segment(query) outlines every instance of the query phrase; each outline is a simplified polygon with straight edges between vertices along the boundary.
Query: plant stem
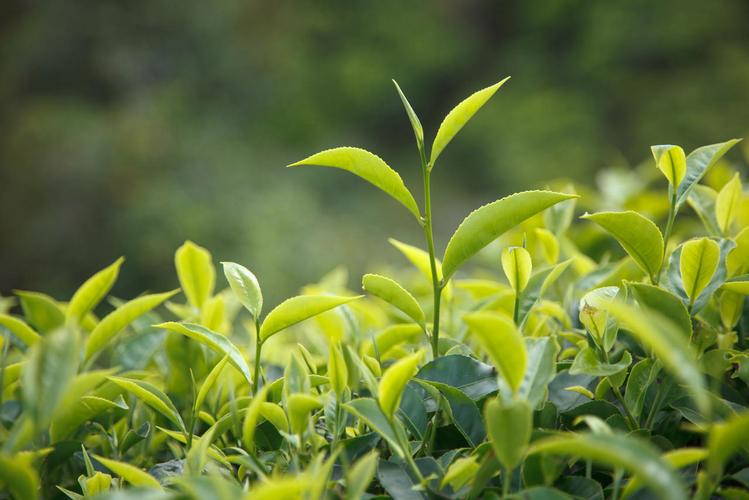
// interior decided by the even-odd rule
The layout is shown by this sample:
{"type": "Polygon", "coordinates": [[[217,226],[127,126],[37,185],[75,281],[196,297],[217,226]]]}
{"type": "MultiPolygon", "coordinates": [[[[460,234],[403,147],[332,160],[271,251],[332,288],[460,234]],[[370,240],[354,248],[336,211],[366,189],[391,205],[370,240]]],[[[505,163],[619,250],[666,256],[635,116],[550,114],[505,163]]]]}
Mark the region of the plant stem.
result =
{"type": "Polygon", "coordinates": [[[429,255],[433,294],[433,323],[431,340],[432,344],[433,357],[436,359],[439,355],[439,339],[440,317],[440,310],[442,286],[440,277],[438,275],[437,270],[433,232],[431,201],[431,187],[430,182],[431,170],[431,166],[427,164],[426,157],[422,147],[420,149],[423,183],[425,212],[423,220],[424,233],[429,255]]]}
{"type": "Polygon", "coordinates": [[[511,480],[511,472],[509,468],[503,468],[504,476],[502,483],[502,497],[503,499],[508,497],[510,492],[511,480]]]}
{"type": "Polygon", "coordinates": [[[650,278],[654,285],[658,285],[662,271],[664,267],[668,244],[673,229],[673,225],[676,217],[676,204],[677,198],[675,189],[670,186],[669,190],[671,194],[667,223],[664,233],[664,243],[662,260],[660,269],[654,278],[650,278]]]}
{"type": "Polygon", "coordinates": [[[260,375],[260,362],[261,356],[262,342],[260,338],[260,323],[258,318],[255,318],[256,338],[255,362],[254,371],[254,375],[252,383],[252,393],[254,397],[257,393],[260,375]]]}

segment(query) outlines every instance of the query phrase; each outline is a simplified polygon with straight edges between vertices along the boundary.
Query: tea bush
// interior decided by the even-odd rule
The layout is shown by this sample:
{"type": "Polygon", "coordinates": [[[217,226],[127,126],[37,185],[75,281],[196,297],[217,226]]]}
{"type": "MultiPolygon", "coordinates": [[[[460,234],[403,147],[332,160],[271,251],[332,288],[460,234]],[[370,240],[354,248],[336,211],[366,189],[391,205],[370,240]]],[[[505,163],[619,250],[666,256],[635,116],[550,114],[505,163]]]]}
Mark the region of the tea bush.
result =
{"type": "Polygon", "coordinates": [[[475,209],[458,226],[439,260],[434,242],[431,179],[440,156],[462,127],[500,88],[505,80],[469,96],[448,113],[427,150],[422,124],[399,87],[395,84],[414,132],[423,181],[423,203],[419,204],[398,174],[379,157],[363,149],[344,147],[319,152],[289,167],[323,166],[345,170],[366,180],[400,203],[423,233],[423,246],[390,240],[413,268],[362,276],[363,296],[348,289],[346,272],[338,269],[267,312],[261,283],[244,265],[223,261],[220,279],[210,252],[188,240],[174,255],[179,289],[123,300],[109,295],[123,264],[122,257],[90,278],[65,303],[38,292],[20,291],[0,302],[2,353],[0,360],[0,482],[6,498],[134,498],[417,498],[749,498],[749,313],[749,207],[739,178],[720,160],[737,140],[701,147],[687,154],[677,145],[652,146],[653,161],[617,200],[607,192],[579,197],[571,186],[517,193],[475,209]],[[727,181],[717,190],[700,183],[710,170],[720,169],[727,181]],[[619,208],[586,213],[575,223],[578,204],[619,208]],[[663,230],[641,211],[664,221],[663,230]]]}

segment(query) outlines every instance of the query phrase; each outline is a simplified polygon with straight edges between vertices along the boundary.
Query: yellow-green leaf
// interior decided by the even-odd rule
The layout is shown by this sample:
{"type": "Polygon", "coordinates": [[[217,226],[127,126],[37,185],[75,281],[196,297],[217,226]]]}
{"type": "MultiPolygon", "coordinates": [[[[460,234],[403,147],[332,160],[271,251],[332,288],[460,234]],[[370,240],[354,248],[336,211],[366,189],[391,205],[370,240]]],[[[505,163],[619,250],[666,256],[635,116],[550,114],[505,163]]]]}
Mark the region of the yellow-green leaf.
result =
{"type": "Polygon", "coordinates": [[[511,246],[504,249],[501,254],[501,265],[504,273],[513,289],[518,294],[524,290],[529,282],[532,270],[532,262],[530,254],[524,247],[511,246]]]}
{"type": "Polygon", "coordinates": [[[474,115],[496,92],[510,77],[506,77],[498,83],[476,92],[465,99],[452,109],[446,116],[442,122],[435,137],[431,150],[430,163],[433,166],[436,160],[448,144],[463,127],[474,115]]]}
{"type": "Polygon", "coordinates": [[[665,460],[661,458],[660,452],[647,442],[635,437],[616,433],[606,434],[583,433],[581,434],[569,434],[544,438],[533,443],[528,453],[546,453],[576,457],[591,460],[605,464],[611,467],[620,468],[630,472],[659,498],[663,500],[682,500],[688,496],[681,478],[665,460]]]}
{"type": "Polygon", "coordinates": [[[376,296],[389,303],[403,312],[419,324],[423,325],[425,321],[424,312],[414,297],[397,282],[387,277],[375,274],[364,274],[362,281],[363,289],[369,293],[376,296]]]}
{"type": "Polygon", "coordinates": [[[87,360],[100,351],[120,332],[131,323],[139,317],[153,309],[177,293],[178,289],[173,291],[156,294],[147,295],[136,298],[124,304],[109,314],[98,323],[87,339],[84,350],[84,358],[87,360]]]}
{"type": "Polygon", "coordinates": [[[166,322],[158,325],[153,325],[157,328],[162,328],[173,332],[178,333],[193,339],[208,347],[221,355],[228,356],[231,363],[244,377],[248,383],[252,383],[252,376],[248,365],[238,348],[226,337],[200,325],[189,323],[166,322]]]}
{"type": "Polygon", "coordinates": [[[741,140],[739,139],[732,139],[726,142],[703,146],[692,151],[687,157],[687,171],[685,177],[678,187],[677,194],[677,208],[681,206],[688,198],[691,191],[699,182],[708,170],[736,144],[741,140]]]}
{"type": "Polygon", "coordinates": [[[0,486],[9,493],[16,500],[32,500],[40,498],[39,483],[39,477],[32,465],[26,461],[18,459],[18,455],[12,456],[4,454],[0,454],[0,486]]]}
{"type": "Polygon", "coordinates": [[[41,336],[22,320],[10,315],[0,313],[0,325],[6,328],[20,340],[28,346],[32,346],[38,342],[41,336]]]}
{"type": "Polygon", "coordinates": [[[257,279],[253,273],[243,266],[230,262],[222,262],[224,273],[229,284],[236,297],[245,308],[251,313],[254,318],[258,318],[261,313],[263,304],[263,298],[260,286],[257,279]]]}
{"type": "Polygon", "coordinates": [[[601,212],[593,214],[584,214],[582,218],[593,221],[612,235],[621,245],[624,249],[653,280],[657,282],[657,277],[661,267],[664,249],[664,242],[661,232],[653,222],[636,212],[632,211],[622,212],[601,212]]]}
{"type": "Polygon", "coordinates": [[[98,455],[93,455],[96,459],[100,463],[132,485],[137,486],[154,489],[162,489],[157,479],[146,472],[130,464],[109,459],[103,457],[98,455]]]}
{"type": "Polygon", "coordinates": [[[690,305],[693,305],[696,299],[709,283],[718,267],[720,256],[720,246],[714,241],[708,238],[700,238],[691,240],[683,244],[680,260],[680,271],[684,289],[690,301],[690,305]]]}
{"type": "Polygon", "coordinates": [[[698,366],[695,353],[678,326],[658,312],[642,308],[637,308],[621,302],[615,301],[608,305],[609,314],[616,318],[622,327],[629,331],[632,336],[660,359],[666,369],[672,373],[684,386],[695,402],[699,410],[706,414],[709,407],[709,399],[705,386],[705,380],[698,366]]]}
{"type": "Polygon", "coordinates": [[[418,369],[418,365],[423,357],[423,351],[418,351],[399,360],[389,367],[384,373],[378,385],[378,398],[380,407],[383,412],[388,418],[392,418],[395,412],[399,406],[404,389],[409,380],[415,375],[418,369]]]}
{"type": "Polygon", "coordinates": [[[64,325],[65,320],[65,314],[63,309],[57,301],[48,295],[39,292],[23,291],[17,290],[13,292],[19,297],[25,320],[37,331],[43,334],[49,333],[64,325]]]}
{"type": "Polygon", "coordinates": [[[734,239],[736,245],[728,254],[726,260],[726,265],[728,276],[732,277],[749,272],[749,227],[742,229],[734,239]]]}
{"type": "Polygon", "coordinates": [[[476,209],[464,219],[448,242],[443,259],[442,270],[445,280],[449,280],[458,268],[469,258],[504,233],[532,216],[557,203],[578,196],[568,194],[545,191],[527,191],[511,195],[476,209]]]}
{"type": "Polygon", "coordinates": [[[260,415],[262,405],[266,400],[270,385],[264,385],[257,393],[248,406],[245,415],[242,428],[242,438],[244,447],[251,451],[255,449],[254,437],[255,431],[260,415]]]}
{"type": "Polygon", "coordinates": [[[280,304],[268,313],[260,328],[260,337],[263,342],[268,338],[286,328],[326,311],[360,298],[361,296],[307,295],[303,295],[288,299],[280,304]]]}
{"type": "Polygon", "coordinates": [[[310,413],[314,410],[321,408],[322,404],[319,399],[310,395],[301,393],[296,393],[290,395],[287,399],[287,408],[289,419],[290,431],[296,434],[301,434],[307,429],[307,419],[310,413]]]}
{"type": "Polygon", "coordinates": [[[200,409],[210,390],[216,382],[226,364],[230,358],[227,353],[211,370],[203,382],[198,393],[194,404],[194,408],[196,411],[200,409]]]}
{"type": "Polygon", "coordinates": [[[742,186],[738,172],[723,187],[718,193],[716,200],[715,208],[716,220],[721,231],[724,235],[729,233],[732,224],[737,214],[742,195],[742,186]]]}
{"type": "Polygon", "coordinates": [[[661,171],[672,186],[677,188],[685,176],[687,168],[685,151],[680,146],[672,145],[660,145],[658,146],[651,146],[651,150],[655,159],[657,168],[661,171]]]}
{"type": "Polygon", "coordinates": [[[285,413],[281,407],[274,403],[268,402],[262,402],[259,412],[261,416],[272,424],[280,431],[289,432],[289,424],[285,413]]]}
{"type": "Polygon", "coordinates": [[[419,119],[402,90],[396,81],[392,80],[411,124],[415,135],[419,149],[423,149],[424,137],[423,128],[419,119]]]}
{"type": "Polygon", "coordinates": [[[346,475],[346,500],[360,500],[368,488],[375,474],[379,456],[378,450],[372,450],[354,463],[349,469],[346,475]]]}
{"type": "Polygon", "coordinates": [[[66,311],[66,319],[69,324],[76,325],[80,324],[84,317],[95,308],[98,303],[109,293],[118,276],[120,267],[125,259],[121,257],[112,264],[95,274],[80,286],[71,299],[66,311]]]}
{"type": "Polygon", "coordinates": [[[177,426],[181,431],[185,432],[185,427],[181,416],[172,402],[165,393],[152,384],[141,380],[130,379],[121,377],[108,377],[109,380],[135,396],[149,406],[161,414],[177,426]]]}
{"type": "Polygon", "coordinates": [[[340,399],[347,386],[348,378],[348,370],[339,342],[333,342],[329,348],[329,358],[327,372],[331,387],[335,394],[340,399]]]}
{"type": "Polygon", "coordinates": [[[536,228],[535,231],[536,237],[540,244],[544,257],[549,264],[555,264],[558,262],[560,254],[560,246],[559,241],[552,231],[544,228],[536,228]]]}
{"type": "Polygon", "coordinates": [[[209,251],[188,240],[175,252],[175,266],[181,287],[189,303],[194,307],[200,309],[213,293],[215,282],[215,271],[209,251]]]}
{"type": "MultiPolygon", "coordinates": [[[[389,238],[389,243],[402,253],[411,264],[428,280],[432,281],[430,257],[427,252],[415,246],[404,243],[393,238],[389,238]]],[[[448,303],[452,298],[452,285],[448,283],[443,289],[443,297],[448,303]]],[[[443,280],[442,265],[440,259],[435,259],[436,271],[438,281],[443,280]]]]}
{"type": "Polygon", "coordinates": [[[314,166],[338,168],[352,173],[371,183],[402,204],[419,220],[420,216],[418,207],[411,193],[406,187],[398,173],[391,168],[378,156],[363,149],[351,147],[341,147],[323,151],[293,164],[288,167],[314,166]]]}
{"type": "Polygon", "coordinates": [[[446,485],[450,485],[455,492],[460,489],[473,479],[475,475],[479,470],[480,466],[475,455],[457,459],[450,465],[440,483],[440,485],[443,489],[446,485]]]}
{"type": "Polygon", "coordinates": [[[533,420],[533,411],[530,405],[525,400],[514,400],[505,404],[498,398],[493,398],[485,406],[485,420],[488,436],[496,457],[506,470],[513,470],[520,462],[525,454],[531,435],[533,420]]]}
{"type": "Polygon", "coordinates": [[[708,470],[719,478],[721,474],[725,463],[738,451],[743,448],[745,450],[749,449],[749,411],[744,411],[740,413],[732,415],[722,422],[716,423],[711,427],[708,435],[707,444],[709,452],[708,465],[708,470]]]}
{"type": "MultiPolygon", "coordinates": [[[[662,455],[662,459],[669,464],[675,469],[678,469],[689,466],[702,461],[706,459],[708,455],[708,451],[703,448],[680,448],[666,452],[662,455]]],[[[634,476],[627,484],[622,493],[622,498],[626,499],[644,485],[638,476],[634,476]]]]}
{"type": "Polygon", "coordinates": [[[477,338],[480,344],[514,393],[520,388],[527,365],[527,354],[526,347],[523,337],[511,319],[504,314],[493,312],[479,312],[466,315],[464,319],[470,330],[477,338]]]}
{"type": "Polygon", "coordinates": [[[283,477],[276,477],[267,482],[258,484],[245,494],[242,500],[279,500],[304,499],[306,494],[316,487],[316,483],[313,477],[306,474],[298,474],[293,476],[283,477]]]}

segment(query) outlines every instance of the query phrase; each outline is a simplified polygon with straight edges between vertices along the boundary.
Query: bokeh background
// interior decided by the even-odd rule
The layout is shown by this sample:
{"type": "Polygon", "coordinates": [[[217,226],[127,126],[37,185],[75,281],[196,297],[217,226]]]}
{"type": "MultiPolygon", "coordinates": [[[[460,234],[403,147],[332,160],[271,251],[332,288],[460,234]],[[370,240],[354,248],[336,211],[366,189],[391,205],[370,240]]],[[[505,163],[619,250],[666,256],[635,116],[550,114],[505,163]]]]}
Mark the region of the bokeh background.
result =
{"type": "MultiPolygon", "coordinates": [[[[396,78],[412,101],[431,139],[444,114],[463,97],[510,74],[513,78],[447,149],[434,174],[436,232],[439,248],[470,208],[514,191],[533,188],[560,176],[593,186],[602,167],[634,165],[648,158],[650,144],[676,143],[687,149],[749,134],[749,7],[747,0],[510,1],[265,1],[201,0],[57,1],[5,0],[0,3],[0,294],[16,288],[42,289],[66,299],[84,279],[122,254],[128,258],[115,292],[122,296],[175,287],[172,252],[187,238],[211,249],[217,260],[235,260],[256,271],[272,303],[342,263],[350,269],[352,284],[369,263],[387,263],[400,258],[386,242],[388,235],[419,245],[422,235],[402,207],[355,177],[326,169],[288,170],[283,166],[327,147],[352,144],[376,152],[398,171],[420,199],[419,165],[410,127],[389,79],[396,78]]],[[[728,156],[740,162],[739,147],[728,156]]]]}

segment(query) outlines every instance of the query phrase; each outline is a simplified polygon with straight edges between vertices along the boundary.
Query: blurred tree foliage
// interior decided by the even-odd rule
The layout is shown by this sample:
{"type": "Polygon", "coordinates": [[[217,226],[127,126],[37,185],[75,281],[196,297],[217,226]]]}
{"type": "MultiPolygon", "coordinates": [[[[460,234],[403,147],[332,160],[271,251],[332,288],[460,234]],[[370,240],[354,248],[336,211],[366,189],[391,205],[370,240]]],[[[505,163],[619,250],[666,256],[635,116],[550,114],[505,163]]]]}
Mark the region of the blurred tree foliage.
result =
{"type": "Polygon", "coordinates": [[[749,3],[744,0],[583,1],[579,0],[497,1],[337,1],[277,2],[214,0],[47,1],[5,0],[0,9],[0,293],[21,287],[46,288],[68,295],[82,279],[123,253],[128,269],[115,292],[127,296],[147,283],[158,289],[173,286],[171,250],[188,238],[216,250],[217,258],[250,264],[276,299],[343,262],[358,274],[367,262],[398,261],[397,253],[382,243],[383,237],[416,234],[401,209],[352,177],[334,173],[290,175],[282,166],[329,145],[351,144],[386,153],[385,158],[418,191],[418,164],[410,128],[389,79],[396,77],[432,134],[445,112],[471,90],[513,74],[513,81],[444,154],[435,195],[438,240],[443,243],[469,205],[562,176],[592,183],[592,174],[602,166],[642,161],[652,143],[677,143],[687,148],[745,134],[749,128],[749,3]]]}

